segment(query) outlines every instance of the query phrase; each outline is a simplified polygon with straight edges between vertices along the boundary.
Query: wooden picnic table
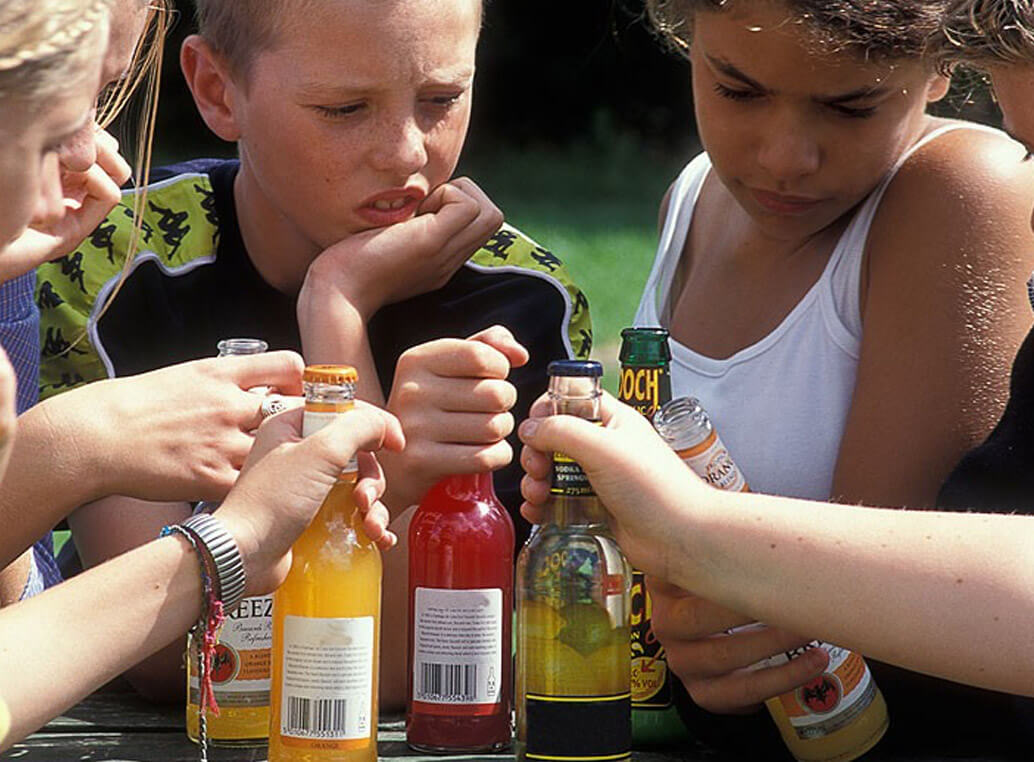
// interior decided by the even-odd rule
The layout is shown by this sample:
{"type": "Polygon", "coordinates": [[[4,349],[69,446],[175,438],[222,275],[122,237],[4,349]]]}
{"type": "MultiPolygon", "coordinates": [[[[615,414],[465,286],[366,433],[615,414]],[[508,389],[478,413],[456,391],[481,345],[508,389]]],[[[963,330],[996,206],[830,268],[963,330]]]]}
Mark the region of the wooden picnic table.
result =
{"type": "MultiPolygon", "coordinates": [[[[147,704],[123,687],[96,693],[0,757],[21,762],[92,762],[102,760],[122,762],[197,762],[197,748],[185,735],[183,710],[176,707],[164,707],[147,704]]],[[[379,757],[385,760],[450,760],[476,762],[513,762],[513,754],[434,757],[417,753],[407,748],[403,718],[396,716],[381,718],[378,736],[379,757]]],[[[859,762],[1000,762],[1006,759],[1034,759],[1034,751],[1027,757],[994,757],[952,756],[945,753],[903,756],[885,753],[878,747],[859,762]]],[[[698,745],[665,752],[635,751],[632,758],[639,762],[719,762],[722,758],[698,745]]],[[[211,762],[264,762],[267,758],[265,747],[229,749],[212,747],[209,752],[211,762]]]]}

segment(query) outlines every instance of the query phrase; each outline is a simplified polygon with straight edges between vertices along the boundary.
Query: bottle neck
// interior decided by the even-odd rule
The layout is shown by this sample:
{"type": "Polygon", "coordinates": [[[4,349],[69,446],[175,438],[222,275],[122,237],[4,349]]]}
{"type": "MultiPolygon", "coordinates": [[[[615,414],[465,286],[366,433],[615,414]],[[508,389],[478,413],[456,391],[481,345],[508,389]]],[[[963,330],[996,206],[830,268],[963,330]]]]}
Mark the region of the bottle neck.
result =
{"type": "Polygon", "coordinates": [[[582,526],[606,528],[606,512],[596,495],[578,497],[561,495],[554,495],[550,505],[552,510],[547,523],[562,527],[582,526]]]}

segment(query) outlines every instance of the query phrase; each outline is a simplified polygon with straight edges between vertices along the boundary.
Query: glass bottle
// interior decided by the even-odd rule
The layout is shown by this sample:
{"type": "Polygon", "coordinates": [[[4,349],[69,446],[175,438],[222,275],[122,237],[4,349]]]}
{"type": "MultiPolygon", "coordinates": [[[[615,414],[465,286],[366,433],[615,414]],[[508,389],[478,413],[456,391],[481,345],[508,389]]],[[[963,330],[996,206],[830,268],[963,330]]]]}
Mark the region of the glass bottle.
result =
{"type": "MultiPolygon", "coordinates": [[[[211,713],[206,714],[206,729],[209,743],[214,746],[261,746],[267,744],[269,728],[270,654],[272,635],[272,595],[244,599],[236,610],[228,613],[215,649],[212,674],[213,691],[220,711],[218,715],[211,713]]],[[[197,639],[190,633],[186,650],[187,680],[186,727],[189,739],[199,742],[199,690],[197,652],[197,639]]],[[[219,357],[260,354],[267,351],[269,345],[264,340],[248,338],[223,339],[217,345],[219,357]]],[[[218,503],[203,503],[197,505],[197,510],[210,512],[218,508],[218,503]]],[[[267,389],[257,388],[251,391],[264,394],[267,389]]]]}
{"type": "MultiPolygon", "coordinates": [[[[354,458],[330,491],[313,520],[292,548],[292,566],[284,582],[274,594],[271,707],[269,762],[374,762],[377,757],[377,685],[382,565],[378,548],[366,535],[353,496],[358,467],[354,458]]],[[[357,373],[349,366],[308,366],[303,375],[305,402],[303,436],[311,435],[354,406],[357,373]]]]}
{"type": "MultiPolygon", "coordinates": [[[[534,531],[519,554],[516,572],[517,622],[516,751],[518,760],[626,759],[631,753],[631,720],[629,618],[630,568],[605,522],[605,514],[581,466],[561,453],[554,453],[552,487],[547,520],[534,531]]],[[[554,411],[599,421],[601,365],[595,362],[565,360],[549,363],[549,394],[554,411]]]]}
{"type": "MultiPolygon", "coordinates": [[[[829,655],[829,664],[825,673],[794,690],[768,700],[766,705],[787,747],[799,762],[850,762],[870,750],[884,735],[890,723],[885,700],[861,654],[816,639],[805,646],[761,661],[754,668],[776,666],[786,663],[812,648],[823,648],[829,655]]],[[[654,418],[654,427],[695,473],[717,489],[750,492],[745,478],[719,437],[706,412],[695,398],[678,398],[663,406],[654,418]]]]}
{"type": "Polygon", "coordinates": [[[409,527],[409,637],[408,658],[410,679],[407,721],[407,743],[418,751],[464,753],[502,750],[511,740],[514,525],[510,516],[495,495],[491,473],[450,476],[438,482],[424,497],[409,527]]]}
{"type": "MultiPolygon", "coordinates": [[[[676,678],[668,668],[665,649],[653,633],[651,622],[652,603],[643,572],[633,569],[631,596],[631,657],[632,737],[635,748],[679,744],[690,738],[675,708],[672,682],[676,678]]],[[[669,332],[665,328],[635,327],[621,331],[622,342],[620,351],[621,375],[618,398],[651,420],[658,409],[671,399],[669,332]]]]}

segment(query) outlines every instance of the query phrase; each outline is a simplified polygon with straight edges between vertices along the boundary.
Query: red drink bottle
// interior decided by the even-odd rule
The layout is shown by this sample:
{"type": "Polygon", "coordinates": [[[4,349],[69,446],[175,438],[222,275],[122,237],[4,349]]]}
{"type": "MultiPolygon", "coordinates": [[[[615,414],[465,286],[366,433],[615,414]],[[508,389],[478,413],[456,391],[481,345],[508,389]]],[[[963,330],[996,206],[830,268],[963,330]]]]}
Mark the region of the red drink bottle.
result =
{"type": "Polygon", "coordinates": [[[494,493],[491,473],[453,476],[441,480],[426,494],[409,527],[409,695],[407,719],[407,743],[415,750],[431,752],[465,752],[501,750],[510,743],[512,698],[512,617],[514,573],[514,528],[511,518],[494,493]]]}

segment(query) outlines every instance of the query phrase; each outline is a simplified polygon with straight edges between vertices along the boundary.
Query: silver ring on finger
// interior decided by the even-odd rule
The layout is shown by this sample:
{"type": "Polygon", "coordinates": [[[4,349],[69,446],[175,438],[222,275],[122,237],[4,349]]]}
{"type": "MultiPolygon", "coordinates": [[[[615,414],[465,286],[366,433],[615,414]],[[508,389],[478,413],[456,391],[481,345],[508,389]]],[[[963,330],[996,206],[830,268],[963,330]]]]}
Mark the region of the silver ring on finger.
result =
{"type": "Polygon", "coordinates": [[[273,415],[280,413],[287,409],[287,405],[282,396],[275,394],[264,397],[260,406],[260,413],[263,420],[273,415]]]}

